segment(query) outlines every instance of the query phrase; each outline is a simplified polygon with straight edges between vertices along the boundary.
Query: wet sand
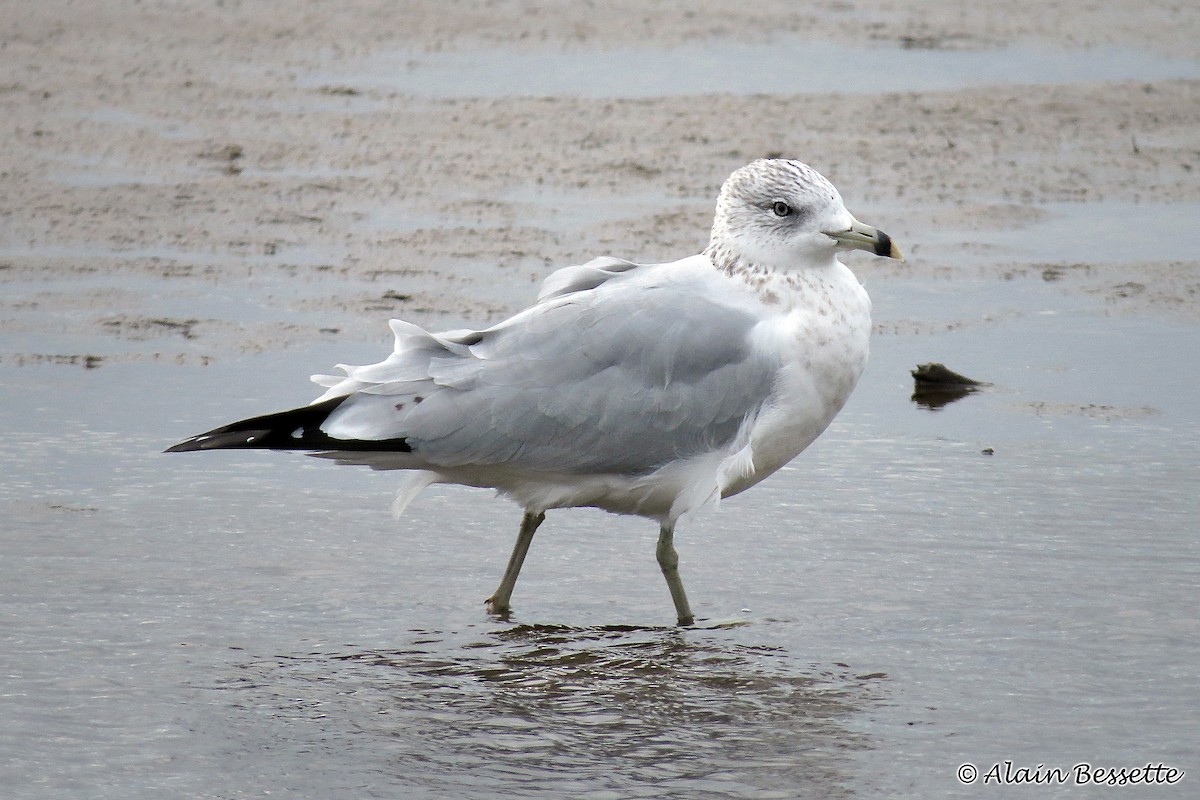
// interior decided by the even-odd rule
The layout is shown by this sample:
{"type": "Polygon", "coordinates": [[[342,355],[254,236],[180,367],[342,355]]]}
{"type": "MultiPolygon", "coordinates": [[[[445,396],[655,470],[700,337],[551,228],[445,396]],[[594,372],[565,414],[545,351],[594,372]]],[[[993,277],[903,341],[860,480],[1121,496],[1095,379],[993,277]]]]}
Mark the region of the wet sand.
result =
{"type": "MultiPolygon", "coordinates": [[[[387,80],[321,84],[322,75],[367,75],[377,54],[411,53],[419,76],[422,56],[447,52],[593,51],[627,45],[667,48],[698,42],[764,43],[780,36],[824,37],[858,47],[997,51],[1021,42],[1049,50],[1119,46],[1154,57],[1195,58],[1199,11],[1183,4],[1170,11],[1122,2],[1099,11],[1016,3],[986,10],[882,2],[799,12],[786,3],[736,13],[717,3],[635,12],[618,4],[534,14],[508,4],[480,6],[448,20],[435,4],[350,3],[339,8],[248,3],[227,9],[46,3],[8,10],[0,94],[2,240],[0,244],[0,329],[11,344],[0,348],[3,363],[53,358],[154,358],[198,364],[227,354],[337,336],[376,337],[387,314],[429,323],[490,320],[526,302],[548,269],[603,253],[648,260],[675,258],[704,246],[714,193],[727,172],[754,157],[779,153],[808,160],[834,180],[859,216],[883,225],[910,250],[909,277],[960,270],[980,231],[1021,230],[1046,202],[1189,204],[1200,202],[1200,80],[1121,81],[876,94],[806,93],[803,75],[796,75],[796,93],[614,99],[570,97],[417,98],[387,88],[387,80]],[[201,298],[214,283],[254,292],[270,287],[263,314],[207,307],[201,298]],[[85,352],[42,351],[31,344],[58,334],[99,340],[85,352]],[[196,298],[190,313],[164,303],[164,296],[196,298]],[[103,343],[130,338],[153,343],[150,350],[103,343]]],[[[1065,284],[1136,312],[1198,318],[1200,298],[1196,259],[1155,259],[1153,238],[1181,232],[1147,232],[1146,260],[1082,273],[1070,251],[1039,266],[1070,278],[1065,284]]],[[[891,265],[856,265],[867,284],[891,265]]]]}

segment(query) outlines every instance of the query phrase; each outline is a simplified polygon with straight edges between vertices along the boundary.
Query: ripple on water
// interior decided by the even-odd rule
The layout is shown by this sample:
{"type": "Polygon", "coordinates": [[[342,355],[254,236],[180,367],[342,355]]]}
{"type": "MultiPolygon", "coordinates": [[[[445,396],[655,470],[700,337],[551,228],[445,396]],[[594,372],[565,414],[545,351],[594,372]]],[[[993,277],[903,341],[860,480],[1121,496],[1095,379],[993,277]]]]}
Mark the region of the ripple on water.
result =
{"type": "Polygon", "coordinates": [[[669,628],[517,626],[482,635],[420,632],[404,650],[347,650],[247,660],[210,688],[229,691],[240,748],[276,752],[340,751],[340,763],[363,765],[355,786],[406,790],[405,796],[446,797],[521,796],[634,797],[691,796],[748,797],[845,796],[850,754],[869,746],[863,735],[848,728],[848,717],[871,702],[881,676],[856,676],[848,667],[799,664],[782,649],[740,644],[712,637],[712,632],[669,628]]]}

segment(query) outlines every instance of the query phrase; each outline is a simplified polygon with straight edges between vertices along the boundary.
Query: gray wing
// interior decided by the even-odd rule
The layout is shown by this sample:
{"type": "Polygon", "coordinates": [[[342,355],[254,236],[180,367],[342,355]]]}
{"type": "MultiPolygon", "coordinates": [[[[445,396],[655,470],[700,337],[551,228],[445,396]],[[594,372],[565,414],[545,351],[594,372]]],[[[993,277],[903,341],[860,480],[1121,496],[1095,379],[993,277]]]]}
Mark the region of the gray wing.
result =
{"type": "Polygon", "coordinates": [[[754,352],[748,338],[758,319],[747,310],[733,307],[680,281],[649,285],[627,281],[634,264],[601,276],[602,269],[579,273],[544,292],[538,304],[491,329],[434,335],[406,323],[392,322],[397,336],[396,353],[381,364],[346,369],[349,377],[331,388],[330,394],[355,390],[321,428],[333,438],[404,439],[424,465],[445,467],[508,464],[535,471],[646,473],[670,461],[723,447],[734,439],[743,420],[755,413],[772,390],[778,364],[754,352]]]}

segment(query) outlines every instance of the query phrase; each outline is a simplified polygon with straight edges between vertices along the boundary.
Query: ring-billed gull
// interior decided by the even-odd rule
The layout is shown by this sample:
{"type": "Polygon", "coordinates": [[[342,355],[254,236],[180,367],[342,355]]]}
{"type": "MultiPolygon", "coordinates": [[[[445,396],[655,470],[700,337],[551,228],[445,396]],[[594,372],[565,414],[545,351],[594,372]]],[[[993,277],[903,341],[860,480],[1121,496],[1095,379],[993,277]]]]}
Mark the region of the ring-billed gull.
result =
{"type": "Polygon", "coordinates": [[[679,574],[672,533],[681,516],[753,486],[791,460],[819,436],[846,402],[866,363],[871,322],[869,297],[853,273],[836,258],[841,250],[860,249],[903,260],[889,236],[853,218],[835,188],[811,167],[794,160],[760,159],[733,172],[720,190],[710,242],[703,253],[668,263],[642,264],[606,257],[551,273],[533,306],[490,328],[431,333],[411,323],[393,319],[394,353],[377,364],[339,367],[344,376],[312,376],[328,391],[308,406],[232,423],[174,445],[167,452],[238,448],[304,451],[342,463],[409,472],[392,508],[398,515],[422,488],[438,482],[493,488],[525,509],[518,538],[500,585],[486,603],[494,614],[508,614],[511,594],[535,531],[549,509],[587,506],[654,519],[661,525],[656,554],[682,626],[694,620],[679,574]]]}

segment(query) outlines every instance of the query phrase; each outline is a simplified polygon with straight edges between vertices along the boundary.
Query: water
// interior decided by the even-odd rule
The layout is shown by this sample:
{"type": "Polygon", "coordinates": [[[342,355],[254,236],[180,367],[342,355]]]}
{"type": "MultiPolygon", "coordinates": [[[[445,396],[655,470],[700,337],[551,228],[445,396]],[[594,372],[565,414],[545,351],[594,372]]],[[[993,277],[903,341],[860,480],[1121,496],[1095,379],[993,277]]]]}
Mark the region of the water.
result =
{"type": "Polygon", "coordinates": [[[335,85],[386,89],[422,97],[560,96],[609,97],[648,97],[685,94],[732,93],[736,94],[855,93],[934,91],[993,85],[1033,85],[1088,81],[1153,80],[1200,76],[1200,61],[1160,56],[1121,46],[1070,48],[1033,42],[985,49],[912,49],[884,43],[854,45],[784,36],[762,43],[711,42],[667,48],[621,46],[599,50],[542,48],[515,52],[478,49],[424,53],[397,51],[381,53],[359,63],[347,63],[302,77],[301,84],[316,87],[335,85]]]}
{"type": "MultiPolygon", "coordinates": [[[[700,626],[679,631],[653,557],[654,525],[588,511],[552,512],[534,544],[508,623],[487,619],[481,604],[498,578],[520,514],[488,493],[445,487],[427,490],[399,523],[386,516],[390,477],[272,453],[161,456],[163,446],[214,423],[309,399],[303,375],[354,350],[370,355],[379,343],[323,343],[297,350],[221,359],[206,368],[114,361],[95,367],[0,364],[4,600],[4,721],[0,728],[4,783],[23,797],[242,797],[284,792],[307,797],[837,797],[960,797],[959,764],[1139,766],[1147,761],[1195,769],[1200,567],[1196,530],[1200,400],[1187,369],[1200,345],[1196,326],[1148,315],[1120,315],[1063,281],[977,277],[889,280],[871,283],[881,328],[864,381],[831,430],[796,462],[761,486],[681,528],[677,541],[700,626]],[[911,402],[908,368],[937,359],[996,386],[933,413],[911,402]],[[886,332],[908,318],[936,323],[920,336],[886,332]],[[977,324],[937,326],[943,316],[977,324]]],[[[1077,786],[1038,787],[1039,796],[1076,796],[1077,786]]]]}
{"type": "Polygon", "coordinates": [[[654,787],[669,784],[682,795],[733,791],[735,795],[778,782],[836,784],[846,761],[827,751],[828,740],[839,739],[849,748],[862,746],[845,726],[846,716],[869,698],[879,677],[853,675],[846,667],[798,672],[777,649],[695,639],[676,630],[618,626],[587,628],[521,625],[471,636],[438,631],[410,633],[401,648],[381,650],[344,649],[295,657],[254,659],[209,689],[220,698],[291,722],[278,744],[282,750],[349,755],[367,766],[352,784],[330,784],[328,791],[361,789],[364,796],[455,797],[494,796],[497,784],[520,796],[658,796],[654,787]]]}

